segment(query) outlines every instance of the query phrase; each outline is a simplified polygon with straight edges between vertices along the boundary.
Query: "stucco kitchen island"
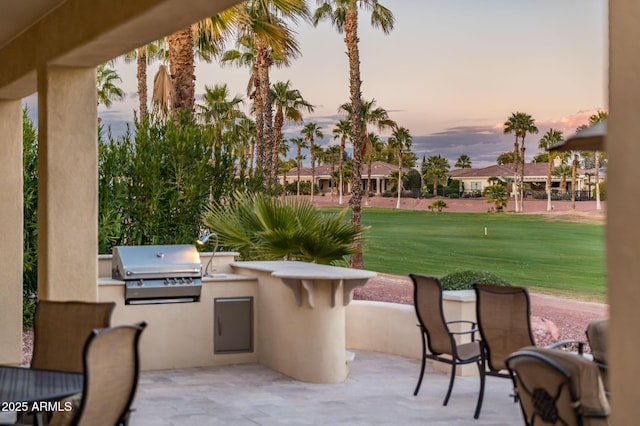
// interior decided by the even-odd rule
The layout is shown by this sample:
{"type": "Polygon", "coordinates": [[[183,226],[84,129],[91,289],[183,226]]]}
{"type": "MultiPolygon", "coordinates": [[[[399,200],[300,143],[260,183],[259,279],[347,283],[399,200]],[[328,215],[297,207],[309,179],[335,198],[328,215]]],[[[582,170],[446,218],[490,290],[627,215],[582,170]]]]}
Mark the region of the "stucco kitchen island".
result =
{"type": "Polygon", "coordinates": [[[349,304],[354,287],[363,285],[375,276],[375,272],[293,261],[249,261],[232,263],[231,268],[235,273],[257,277],[258,285],[257,309],[259,362],[271,368],[298,380],[317,383],[336,383],[344,381],[348,374],[345,329],[345,307],[349,304]]]}

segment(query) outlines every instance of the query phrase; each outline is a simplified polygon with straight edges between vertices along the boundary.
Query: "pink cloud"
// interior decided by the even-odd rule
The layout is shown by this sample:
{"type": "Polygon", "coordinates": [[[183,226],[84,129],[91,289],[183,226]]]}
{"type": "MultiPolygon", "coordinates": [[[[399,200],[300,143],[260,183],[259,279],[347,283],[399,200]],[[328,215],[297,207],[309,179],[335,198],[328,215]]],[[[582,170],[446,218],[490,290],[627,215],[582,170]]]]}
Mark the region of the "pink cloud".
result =
{"type": "Polygon", "coordinates": [[[566,138],[567,137],[573,135],[578,127],[582,125],[587,125],[589,122],[589,117],[598,112],[602,108],[593,109],[580,111],[572,115],[565,116],[557,120],[537,121],[538,128],[544,127],[545,128],[553,128],[562,131],[566,138]]]}

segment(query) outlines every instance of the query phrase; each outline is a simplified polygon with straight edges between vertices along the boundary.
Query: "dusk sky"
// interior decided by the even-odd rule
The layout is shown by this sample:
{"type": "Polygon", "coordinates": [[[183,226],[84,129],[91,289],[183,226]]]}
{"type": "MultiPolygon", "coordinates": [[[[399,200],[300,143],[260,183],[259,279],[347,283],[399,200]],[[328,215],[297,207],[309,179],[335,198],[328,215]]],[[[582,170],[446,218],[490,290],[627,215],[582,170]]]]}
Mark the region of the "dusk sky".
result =
{"type": "MultiPolygon", "coordinates": [[[[499,154],[513,149],[513,135],[503,135],[503,124],[512,112],[521,111],[533,115],[540,132],[526,138],[528,161],[537,151],[538,139],[551,127],[562,130],[567,138],[597,109],[607,109],[607,0],[440,0],[380,0],[395,15],[395,30],[388,35],[371,28],[368,13],[360,12],[360,48],[363,98],[376,100],[400,126],[408,127],[413,137],[413,150],[419,157],[439,154],[449,159],[452,167],[460,154],[470,155],[474,168],[494,164],[499,154]]],[[[348,63],[343,38],[326,22],[316,27],[301,22],[296,29],[303,55],[288,68],[272,70],[271,82],[288,80],[315,107],[315,112],[304,116],[305,122],[314,121],[321,125],[326,137],[319,144],[337,143],[331,137],[334,123],[343,117],[337,111],[339,105],[348,101],[348,63]]],[[[131,122],[138,104],[135,64],[125,64],[121,58],[116,64],[128,99],[113,104],[110,110],[100,107],[99,114],[107,125],[111,125],[115,134],[122,133],[123,122],[131,122]]],[[[245,96],[249,70],[198,62],[196,69],[197,97],[203,93],[205,85],[228,83],[231,94],[245,96]]],[[[150,91],[159,63],[148,66],[150,91]]],[[[298,136],[299,126],[287,126],[286,137],[298,136]]],[[[315,0],[308,3],[315,10],[315,0]]]]}

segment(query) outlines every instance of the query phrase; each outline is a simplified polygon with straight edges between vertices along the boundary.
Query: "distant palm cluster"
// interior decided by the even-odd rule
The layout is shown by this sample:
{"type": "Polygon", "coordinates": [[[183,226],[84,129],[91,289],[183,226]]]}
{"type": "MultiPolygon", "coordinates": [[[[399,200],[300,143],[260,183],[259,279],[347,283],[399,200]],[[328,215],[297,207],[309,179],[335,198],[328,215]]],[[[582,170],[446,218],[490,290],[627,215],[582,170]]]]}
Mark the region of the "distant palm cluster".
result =
{"type": "MultiPolygon", "coordinates": [[[[315,10],[311,10],[305,0],[260,1],[248,0],[161,39],[140,47],[125,56],[125,61],[136,61],[139,101],[138,120],[143,123],[150,116],[175,120],[184,112],[190,114],[194,123],[206,127],[216,146],[214,153],[232,150],[242,175],[253,182],[259,181],[263,192],[274,194],[284,191],[279,182],[279,176],[294,168],[300,172],[304,150],[308,150],[311,167],[311,182],[315,182],[315,168],[318,163],[330,164],[337,169],[335,173],[341,198],[345,181],[350,183],[351,224],[360,226],[363,195],[370,193],[362,182],[370,182],[372,161],[383,161],[400,166],[395,179],[399,206],[401,193],[408,175],[405,171],[415,167],[418,159],[411,149],[412,137],[410,131],[390,118],[387,110],[376,105],[375,99],[363,100],[358,31],[358,18],[361,11],[369,12],[371,25],[387,34],[394,29],[395,20],[392,12],[375,0],[320,0],[315,10]],[[323,129],[316,123],[306,122],[299,136],[285,140],[282,127],[287,123],[303,123],[303,112],[312,112],[315,106],[287,81],[270,82],[270,72],[273,67],[286,67],[302,53],[296,38],[296,28],[303,20],[317,25],[322,21],[328,21],[344,38],[349,64],[349,101],[336,108],[345,116],[330,130],[338,144],[324,147],[317,144],[315,139],[324,137],[323,129]],[[195,102],[195,57],[208,61],[216,60],[223,64],[247,68],[249,72],[246,97],[231,96],[226,84],[207,85],[201,104],[195,102]],[[147,97],[147,67],[153,60],[163,63],[155,76],[150,107],[147,97]],[[296,150],[295,159],[284,160],[291,146],[296,150]],[[368,165],[369,180],[362,179],[362,167],[368,165]],[[384,142],[379,133],[389,131],[390,135],[384,142]],[[245,101],[250,104],[249,113],[242,112],[245,101]],[[350,155],[346,151],[348,140],[352,148],[350,155]]],[[[498,162],[516,164],[513,181],[517,210],[522,209],[525,141],[525,135],[538,132],[533,117],[517,111],[505,123],[505,133],[515,134],[514,152],[500,155],[498,162]]],[[[109,108],[112,101],[125,96],[117,84],[119,77],[110,63],[98,67],[98,102],[109,108]]],[[[439,183],[446,182],[450,166],[446,158],[436,155],[423,159],[420,169],[421,180],[432,185],[435,192],[439,183]]],[[[463,153],[455,164],[457,168],[471,167],[471,159],[463,153]]],[[[543,140],[550,144],[561,139],[561,133],[552,130],[543,140]]],[[[351,266],[362,267],[362,254],[358,250],[351,258],[351,266]]],[[[546,153],[549,163],[557,155],[546,153]]],[[[301,193],[299,176],[295,193],[301,193]]],[[[312,183],[309,189],[313,200],[315,189],[312,183]]]]}

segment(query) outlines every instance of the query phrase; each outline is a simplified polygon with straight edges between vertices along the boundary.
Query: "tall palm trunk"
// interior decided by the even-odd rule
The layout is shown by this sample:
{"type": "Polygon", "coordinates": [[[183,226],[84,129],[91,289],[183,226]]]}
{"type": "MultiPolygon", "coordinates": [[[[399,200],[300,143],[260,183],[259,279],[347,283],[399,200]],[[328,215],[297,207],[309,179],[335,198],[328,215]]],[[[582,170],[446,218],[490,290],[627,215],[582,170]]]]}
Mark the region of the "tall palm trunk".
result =
{"type": "Polygon", "coordinates": [[[334,175],[335,171],[335,157],[336,156],[332,155],[331,164],[331,183],[333,183],[333,187],[331,187],[331,198],[333,202],[334,197],[335,179],[334,175]]]}
{"type": "Polygon", "coordinates": [[[195,101],[195,74],[194,45],[191,28],[187,28],[174,33],[169,38],[169,49],[170,69],[174,94],[174,98],[173,111],[176,112],[180,109],[186,109],[193,112],[195,101]]]}
{"type": "Polygon", "coordinates": [[[344,168],[344,158],[345,144],[346,140],[344,136],[341,139],[340,151],[339,166],[340,175],[339,176],[339,205],[343,205],[343,190],[344,182],[343,184],[344,168]]]}
{"type": "Polygon", "coordinates": [[[600,164],[599,160],[600,156],[600,152],[596,150],[595,155],[595,174],[596,196],[596,209],[599,210],[601,209],[600,191],[599,178],[599,168],[600,164]]]}
{"type": "MultiPolygon", "coordinates": [[[[349,65],[350,97],[352,108],[351,120],[352,126],[353,160],[351,202],[352,209],[351,224],[357,227],[361,227],[361,213],[362,187],[361,170],[363,151],[363,131],[361,111],[361,91],[360,66],[357,29],[358,21],[357,2],[352,0],[346,14],[346,20],[344,29],[349,65]]],[[[363,269],[364,265],[361,242],[358,238],[354,244],[357,252],[350,257],[350,264],[351,268],[363,269]]]]}
{"type": "Polygon", "coordinates": [[[277,176],[278,164],[280,145],[282,133],[282,129],[284,122],[284,114],[282,108],[278,108],[274,119],[273,136],[273,143],[271,147],[272,180],[277,180],[277,176]],[[272,176],[275,171],[275,178],[272,176]]]}
{"type": "Polygon", "coordinates": [[[297,191],[296,196],[299,197],[300,195],[300,187],[301,167],[301,148],[302,147],[298,146],[297,157],[297,191]]]}
{"type": "MultiPolygon", "coordinates": [[[[263,111],[264,103],[262,99],[263,97],[263,93],[260,89],[260,83],[257,77],[257,69],[256,72],[256,77],[254,80],[254,85],[255,89],[253,95],[253,101],[255,113],[256,132],[255,147],[256,169],[258,173],[262,173],[263,177],[267,177],[267,165],[265,162],[266,150],[264,132],[264,116],[263,111]]],[[[268,182],[263,182],[263,185],[268,185],[268,182]]]]}
{"type": "Polygon", "coordinates": [[[524,187],[525,167],[525,147],[524,143],[525,141],[525,137],[523,134],[521,141],[521,164],[520,195],[520,212],[524,211],[524,187]]]}
{"type": "Polygon", "coordinates": [[[402,181],[402,150],[400,150],[399,155],[399,159],[398,180],[398,188],[397,201],[396,208],[399,209],[400,207],[401,201],[402,181]]]}
{"type": "MultiPolygon", "coordinates": [[[[262,128],[263,162],[263,171],[265,179],[265,184],[267,188],[271,188],[275,174],[277,177],[277,167],[273,164],[272,159],[273,146],[274,142],[273,137],[273,115],[271,105],[269,73],[269,48],[266,42],[259,38],[256,40],[257,52],[256,65],[258,77],[258,85],[257,92],[259,92],[259,101],[261,104],[260,113],[262,116],[262,122],[260,127],[262,128]]],[[[256,110],[256,116],[259,111],[256,110]]]]}
{"type": "Polygon", "coordinates": [[[574,211],[575,209],[575,204],[576,182],[576,176],[578,163],[578,159],[576,154],[575,153],[573,158],[572,165],[572,188],[571,207],[574,211]]]}
{"type": "Polygon", "coordinates": [[[314,200],[314,194],[315,172],[315,164],[316,160],[315,147],[313,135],[312,134],[309,140],[309,146],[311,161],[311,196],[310,198],[312,203],[314,200]]]}
{"type": "Polygon", "coordinates": [[[250,147],[249,160],[249,176],[252,177],[254,176],[254,169],[255,157],[256,145],[255,138],[254,138],[251,143],[250,147]]]}
{"type": "Polygon", "coordinates": [[[519,208],[518,196],[519,194],[520,186],[518,183],[519,175],[518,177],[519,150],[518,137],[516,134],[516,140],[514,144],[514,189],[513,187],[515,206],[515,211],[516,213],[520,211],[519,208]]]}
{"type": "Polygon", "coordinates": [[[371,190],[370,186],[371,182],[372,162],[372,153],[370,153],[368,158],[367,167],[367,181],[366,202],[367,207],[369,204],[369,199],[371,190]]]}
{"type": "Polygon", "coordinates": [[[552,173],[553,157],[549,152],[548,157],[548,164],[547,185],[547,211],[551,211],[552,209],[551,196],[551,179],[552,173]]]}
{"type": "Polygon", "coordinates": [[[137,79],[138,83],[139,105],[139,118],[142,123],[144,121],[148,113],[147,108],[147,62],[146,47],[140,47],[137,51],[137,79]]]}

